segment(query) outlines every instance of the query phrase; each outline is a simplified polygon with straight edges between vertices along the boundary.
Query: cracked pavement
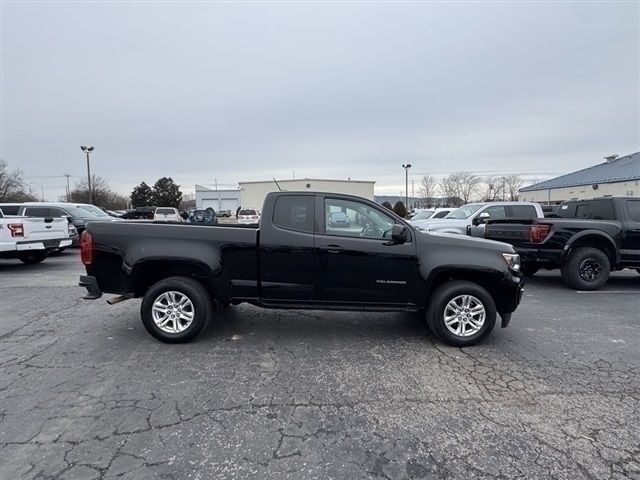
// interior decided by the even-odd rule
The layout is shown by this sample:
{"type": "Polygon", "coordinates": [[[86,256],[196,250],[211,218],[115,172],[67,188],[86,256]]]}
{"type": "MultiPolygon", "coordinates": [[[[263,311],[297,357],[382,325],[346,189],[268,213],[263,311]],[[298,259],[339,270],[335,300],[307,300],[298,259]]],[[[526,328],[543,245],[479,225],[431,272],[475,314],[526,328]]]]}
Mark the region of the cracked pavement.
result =
{"type": "Polygon", "coordinates": [[[166,346],[146,334],[139,317],[139,299],[108,306],[103,300],[84,301],[76,280],[83,271],[76,251],[68,251],[39,265],[27,266],[15,261],[0,261],[0,478],[5,479],[344,479],[465,478],[640,479],[640,275],[630,271],[614,273],[604,293],[578,293],[563,287],[558,272],[545,272],[528,281],[523,302],[507,329],[496,329],[483,345],[459,350],[435,341],[418,315],[406,313],[350,313],[266,310],[246,305],[231,307],[191,344],[166,346]]]}

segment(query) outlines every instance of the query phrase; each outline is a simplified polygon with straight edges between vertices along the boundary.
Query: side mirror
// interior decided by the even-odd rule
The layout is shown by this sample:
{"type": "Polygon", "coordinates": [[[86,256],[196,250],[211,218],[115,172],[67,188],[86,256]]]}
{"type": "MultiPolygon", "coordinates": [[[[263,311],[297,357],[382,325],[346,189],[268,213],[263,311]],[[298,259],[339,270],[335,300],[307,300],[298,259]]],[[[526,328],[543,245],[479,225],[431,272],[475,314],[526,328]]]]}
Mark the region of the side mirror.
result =
{"type": "Polygon", "coordinates": [[[69,216],[66,216],[66,218],[68,222],[69,223],[73,223],[73,217],[69,216]]]}
{"type": "Polygon", "coordinates": [[[479,214],[474,220],[475,225],[483,224],[487,222],[487,221],[490,217],[490,214],[487,212],[483,212],[479,214]]]}
{"type": "Polygon", "coordinates": [[[408,239],[408,234],[407,229],[404,225],[394,224],[392,228],[392,233],[391,237],[394,244],[400,244],[405,243],[408,239]]]}

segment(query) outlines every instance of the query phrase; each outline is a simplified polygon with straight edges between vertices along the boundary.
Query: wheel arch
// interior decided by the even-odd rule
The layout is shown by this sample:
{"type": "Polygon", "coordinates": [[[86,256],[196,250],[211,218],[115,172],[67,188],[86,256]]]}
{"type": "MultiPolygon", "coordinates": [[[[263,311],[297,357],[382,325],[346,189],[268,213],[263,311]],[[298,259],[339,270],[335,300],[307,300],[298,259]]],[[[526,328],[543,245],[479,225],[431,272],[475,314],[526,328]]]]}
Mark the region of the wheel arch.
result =
{"type": "Polygon", "coordinates": [[[443,267],[433,272],[427,281],[427,290],[429,294],[426,302],[428,307],[434,292],[442,285],[450,281],[459,280],[469,281],[481,287],[487,291],[494,301],[498,313],[503,313],[507,304],[505,297],[501,294],[500,281],[505,274],[499,271],[489,270],[472,269],[461,267],[443,267]]]}
{"type": "Polygon", "coordinates": [[[612,268],[619,262],[619,252],[614,241],[608,235],[596,230],[586,230],[575,235],[568,241],[562,254],[561,259],[563,262],[567,259],[571,252],[577,248],[584,247],[589,247],[598,249],[604,252],[608,258],[612,268]]]}
{"type": "Polygon", "coordinates": [[[216,284],[213,271],[206,263],[189,259],[146,259],[140,261],[133,266],[131,275],[132,289],[136,297],[143,296],[150,287],[160,281],[171,277],[182,276],[194,279],[203,285],[213,297],[216,290],[216,284]]]}

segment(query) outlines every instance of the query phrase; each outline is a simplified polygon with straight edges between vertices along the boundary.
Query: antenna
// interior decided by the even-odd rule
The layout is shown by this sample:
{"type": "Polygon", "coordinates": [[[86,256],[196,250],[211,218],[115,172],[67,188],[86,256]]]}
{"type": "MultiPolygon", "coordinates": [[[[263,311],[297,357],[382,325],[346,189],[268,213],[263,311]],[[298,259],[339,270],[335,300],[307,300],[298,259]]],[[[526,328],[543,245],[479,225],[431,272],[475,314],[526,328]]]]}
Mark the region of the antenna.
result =
{"type": "Polygon", "coordinates": [[[273,180],[276,185],[277,186],[279,191],[283,191],[282,190],[275,178],[274,176],[273,179],[273,180]]]}

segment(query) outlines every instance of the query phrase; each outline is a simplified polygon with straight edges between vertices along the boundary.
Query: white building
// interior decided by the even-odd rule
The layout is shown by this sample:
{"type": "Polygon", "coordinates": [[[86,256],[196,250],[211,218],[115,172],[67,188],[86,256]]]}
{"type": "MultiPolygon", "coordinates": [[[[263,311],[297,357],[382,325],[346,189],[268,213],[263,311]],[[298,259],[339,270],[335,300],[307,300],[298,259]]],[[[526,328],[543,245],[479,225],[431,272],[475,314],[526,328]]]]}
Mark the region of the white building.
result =
{"type": "Polygon", "coordinates": [[[598,197],[607,195],[616,196],[635,196],[640,197],[640,152],[618,158],[608,157],[606,162],[533,185],[519,189],[519,200],[553,204],[558,204],[571,199],[580,199],[598,197]]]}
{"type": "Polygon", "coordinates": [[[239,182],[240,190],[240,203],[243,208],[252,208],[261,209],[264,199],[268,193],[281,190],[284,191],[307,191],[337,193],[354,195],[365,198],[370,200],[374,200],[374,187],[375,181],[343,180],[317,179],[306,179],[257,181],[249,182],[239,182]]]}
{"type": "Polygon", "coordinates": [[[196,185],[196,209],[205,209],[209,207],[213,208],[216,211],[223,211],[228,210],[235,214],[236,209],[240,206],[240,190],[236,189],[212,189],[200,185],[196,185]]]}

